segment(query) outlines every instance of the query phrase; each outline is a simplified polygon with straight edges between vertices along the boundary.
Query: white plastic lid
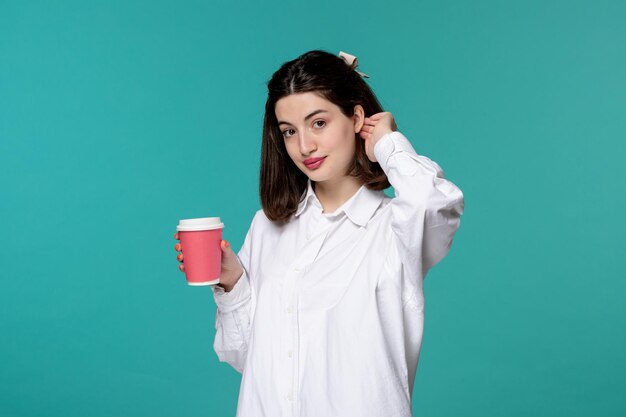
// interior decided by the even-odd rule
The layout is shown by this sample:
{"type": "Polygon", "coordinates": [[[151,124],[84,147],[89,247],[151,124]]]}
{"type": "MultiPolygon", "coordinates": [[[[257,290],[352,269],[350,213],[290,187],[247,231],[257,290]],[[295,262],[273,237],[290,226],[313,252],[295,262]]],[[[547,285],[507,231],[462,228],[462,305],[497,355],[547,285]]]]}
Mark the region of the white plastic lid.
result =
{"type": "Polygon", "coordinates": [[[210,230],[217,229],[225,227],[224,226],[219,217],[209,217],[205,218],[201,218],[187,219],[180,220],[177,227],[177,231],[193,231],[210,230]]]}

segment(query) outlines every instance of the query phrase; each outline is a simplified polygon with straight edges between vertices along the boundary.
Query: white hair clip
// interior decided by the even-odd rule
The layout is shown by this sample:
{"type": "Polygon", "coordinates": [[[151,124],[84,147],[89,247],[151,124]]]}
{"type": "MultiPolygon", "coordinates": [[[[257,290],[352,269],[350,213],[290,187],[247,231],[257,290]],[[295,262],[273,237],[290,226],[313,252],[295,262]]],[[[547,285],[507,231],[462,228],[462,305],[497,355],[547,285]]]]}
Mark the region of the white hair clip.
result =
{"type": "Polygon", "coordinates": [[[358,60],[356,56],[347,53],[342,51],[340,51],[338,55],[339,57],[343,59],[346,63],[360,75],[365,78],[369,78],[370,77],[366,74],[359,71],[356,71],[356,69],[358,65],[358,60]]]}

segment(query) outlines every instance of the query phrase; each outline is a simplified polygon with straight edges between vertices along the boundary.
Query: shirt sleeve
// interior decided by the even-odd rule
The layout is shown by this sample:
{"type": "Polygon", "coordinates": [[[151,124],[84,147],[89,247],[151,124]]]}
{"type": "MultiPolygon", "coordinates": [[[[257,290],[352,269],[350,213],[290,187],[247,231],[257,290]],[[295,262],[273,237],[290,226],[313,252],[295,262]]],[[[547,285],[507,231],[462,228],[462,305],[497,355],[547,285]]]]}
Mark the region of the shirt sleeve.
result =
{"type": "Polygon", "coordinates": [[[237,255],[244,271],[232,290],[228,292],[216,285],[211,286],[217,307],[215,324],[216,332],[214,343],[214,349],[220,361],[228,363],[241,374],[244,369],[248,348],[254,305],[253,293],[250,281],[250,250],[254,220],[249,230],[243,244],[237,255]]]}
{"type": "Polygon", "coordinates": [[[394,131],[383,136],[375,145],[374,152],[377,160],[386,174],[395,192],[395,196],[390,202],[392,214],[392,228],[399,242],[399,252],[403,263],[421,270],[422,277],[431,268],[444,258],[449,251],[453,237],[460,224],[460,218],[464,209],[464,196],[460,189],[451,182],[445,179],[443,171],[435,162],[422,155],[418,155],[409,141],[400,131],[394,131]]]}

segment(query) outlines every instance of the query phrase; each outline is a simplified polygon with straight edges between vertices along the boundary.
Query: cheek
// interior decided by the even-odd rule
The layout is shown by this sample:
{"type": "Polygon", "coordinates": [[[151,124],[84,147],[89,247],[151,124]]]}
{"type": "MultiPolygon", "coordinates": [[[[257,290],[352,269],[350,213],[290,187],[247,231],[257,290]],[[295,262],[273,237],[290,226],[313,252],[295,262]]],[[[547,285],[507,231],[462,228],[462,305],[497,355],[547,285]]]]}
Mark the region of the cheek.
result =
{"type": "Polygon", "coordinates": [[[324,144],[327,148],[334,149],[340,149],[345,148],[348,144],[347,139],[350,133],[342,126],[337,126],[335,129],[330,129],[324,133],[325,141],[324,139],[324,144]]]}
{"type": "Polygon", "coordinates": [[[341,129],[339,140],[337,140],[336,146],[340,147],[346,150],[356,151],[355,137],[355,133],[351,124],[346,124],[342,130],[341,129]]]}
{"type": "Polygon", "coordinates": [[[355,137],[354,132],[350,131],[346,131],[342,137],[337,142],[335,147],[340,148],[346,152],[351,154],[355,152],[356,148],[355,137]]]}

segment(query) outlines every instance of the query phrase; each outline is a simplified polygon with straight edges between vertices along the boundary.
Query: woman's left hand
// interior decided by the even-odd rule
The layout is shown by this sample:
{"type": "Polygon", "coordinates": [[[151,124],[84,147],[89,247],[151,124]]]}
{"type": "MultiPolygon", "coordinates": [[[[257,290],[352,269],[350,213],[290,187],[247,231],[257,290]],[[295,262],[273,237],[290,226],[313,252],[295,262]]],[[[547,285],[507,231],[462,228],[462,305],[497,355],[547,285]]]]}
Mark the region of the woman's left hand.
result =
{"type": "Polygon", "coordinates": [[[380,112],[364,119],[364,123],[360,132],[359,133],[360,137],[365,140],[365,147],[366,153],[370,161],[377,162],[374,152],[374,146],[384,135],[393,131],[397,131],[397,126],[392,114],[389,112],[380,112]]]}

